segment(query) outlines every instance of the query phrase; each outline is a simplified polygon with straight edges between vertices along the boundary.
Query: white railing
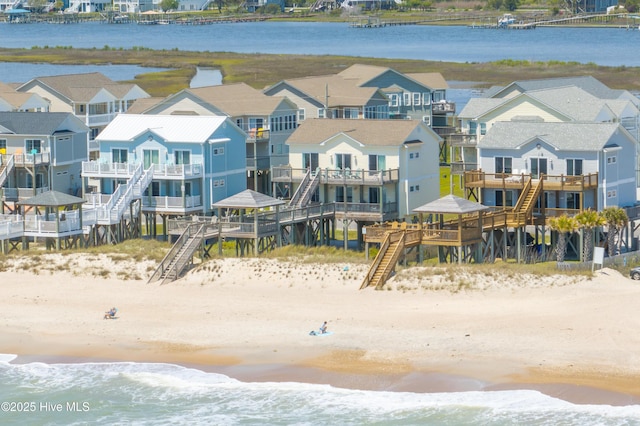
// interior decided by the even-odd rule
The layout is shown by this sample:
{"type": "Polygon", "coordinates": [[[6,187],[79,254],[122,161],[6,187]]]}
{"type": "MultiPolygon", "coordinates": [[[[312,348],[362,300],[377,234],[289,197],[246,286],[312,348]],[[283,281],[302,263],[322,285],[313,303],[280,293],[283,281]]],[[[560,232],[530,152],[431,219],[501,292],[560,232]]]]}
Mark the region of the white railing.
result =
{"type": "Polygon", "coordinates": [[[181,164],[177,165],[169,164],[153,164],[153,176],[156,178],[189,178],[202,176],[203,172],[203,164],[199,164],[181,164]]]}
{"type": "Polygon", "coordinates": [[[49,191],[49,187],[42,187],[38,188],[5,188],[3,191],[3,198],[6,200],[20,200],[27,199],[45,192],[49,191]]]}
{"type": "Polygon", "coordinates": [[[82,175],[98,175],[121,176],[129,177],[132,176],[139,164],[131,163],[113,163],[96,161],[82,162],[82,175]]]}
{"type": "Polygon", "coordinates": [[[9,173],[13,170],[14,164],[14,160],[13,156],[9,156],[3,155],[1,158],[3,165],[2,170],[0,173],[0,186],[1,188],[4,184],[9,173]]]}
{"type": "Polygon", "coordinates": [[[71,233],[75,231],[81,231],[79,212],[78,210],[61,212],[58,220],[57,221],[55,215],[51,214],[47,216],[42,215],[32,216],[26,216],[24,220],[24,235],[29,236],[39,236],[47,234],[60,234],[71,233]]]}
{"type": "Polygon", "coordinates": [[[197,195],[196,196],[178,197],[160,196],[142,197],[143,207],[159,209],[171,209],[178,210],[192,208],[202,207],[202,201],[201,196],[197,195]]]}
{"type": "Polygon", "coordinates": [[[21,215],[0,215],[0,240],[12,238],[19,237],[23,235],[24,225],[23,220],[21,215]]]}
{"type": "Polygon", "coordinates": [[[95,114],[87,115],[85,121],[87,125],[95,125],[108,124],[114,119],[117,114],[115,113],[110,113],[106,114],[95,114]]]}
{"type": "Polygon", "coordinates": [[[47,164],[50,163],[50,153],[46,152],[41,153],[36,153],[22,154],[24,153],[13,154],[14,158],[15,165],[19,165],[21,166],[26,164],[31,165],[47,164]]]}

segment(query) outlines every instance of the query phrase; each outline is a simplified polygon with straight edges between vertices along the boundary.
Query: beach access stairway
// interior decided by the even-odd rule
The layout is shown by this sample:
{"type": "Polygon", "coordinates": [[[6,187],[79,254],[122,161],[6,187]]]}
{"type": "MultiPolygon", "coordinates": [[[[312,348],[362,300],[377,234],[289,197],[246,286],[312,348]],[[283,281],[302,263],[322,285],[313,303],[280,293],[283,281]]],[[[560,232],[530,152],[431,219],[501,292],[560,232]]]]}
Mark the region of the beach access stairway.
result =
{"type": "Polygon", "coordinates": [[[188,225],[183,232],[166,255],[148,281],[148,283],[159,281],[161,285],[169,281],[174,281],[179,278],[182,274],[192,263],[193,256],[198,249],[202,246],[204,240],[207,224],[199,224],[196,223],[188,225]]]}
{"type": "Polygon", "coordinates": [[[87,218],[94,217],[94,220],[89,220],[84,224],[91,225],[95,224],[106,225],[118,224],[126,214],[131,203],[135,199],[140,199],[142,195],[153,179],[153,166],[144,171],[142,164],[138,164],[134,170],[132,176],[128,179],[126,184],[120,184],[105,203],[101,203],[99,198],[96,200],[90,193],[88,202],[85,206],[88,214],[83,216],[83,221],[87,218]]]}
{"type": "Polygon", "coordinates": [[[289,202],[289,207],[298,208],[306,207],[308,205],[312,195],[319,186],[321,174],[318,171],[312,174],[310,169],[306,174],[289,202]]]}
{"type": "Polygon", "coordinates": [[[406,248],[414,247],[420,244],[421,230],[410,230],[402,229],[392,230],[386,233],[379,250],[360,288],[374,287],[379,290],[392,275],[396,265],[406,248]]]}
{"type": "Polygon", "coordinates": [[[533,218],[533,210],[536,202],[542,191],[542,180],[536,181],[529,179],[525,181],[523,189],[512,211],[507,214],[507,222],[516,227],[520,227],[532,222],[533,218]]]}

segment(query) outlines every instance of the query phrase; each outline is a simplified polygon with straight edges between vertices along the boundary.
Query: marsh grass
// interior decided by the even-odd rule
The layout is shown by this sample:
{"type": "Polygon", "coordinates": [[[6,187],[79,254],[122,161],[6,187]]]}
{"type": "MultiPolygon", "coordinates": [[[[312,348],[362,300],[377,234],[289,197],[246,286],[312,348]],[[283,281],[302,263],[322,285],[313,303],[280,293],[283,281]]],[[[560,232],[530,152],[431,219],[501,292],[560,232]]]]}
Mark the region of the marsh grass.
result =
{"type": "Polygon", "coordinates": [[[640,71],[639,67],[606,67],[593,64],[582,64],[553,61],[547,62],[506,60],[486,63],[462,63],[322,55],[239,54],[226,52],[190,52],[174,50],[152,50],[143,48],[121,49],[112,49],[107,46],[102,49],[72,49],[67,46],[48,47],[36,47],[29,49],[18,49],[0,48],[0,54],[4,62],[21,62],[67,64],[132,64],[150,67],[172,68],[167,72],[140,74],[132,81],[154,96],[166,96],[188,87],[197,66],[220,69],[225,84],[243,82],[255,88],[260,89],[286,79],[316,75],[335,74],[356,63],[389,67],[403,73],[438,72],[447,80],[483,82],[483,86],[504,85],[516,80],[537,79],[584,75],[591,75],[610,87],[617,89],[640,90],[640,80],[636,78],[640,71]]]}

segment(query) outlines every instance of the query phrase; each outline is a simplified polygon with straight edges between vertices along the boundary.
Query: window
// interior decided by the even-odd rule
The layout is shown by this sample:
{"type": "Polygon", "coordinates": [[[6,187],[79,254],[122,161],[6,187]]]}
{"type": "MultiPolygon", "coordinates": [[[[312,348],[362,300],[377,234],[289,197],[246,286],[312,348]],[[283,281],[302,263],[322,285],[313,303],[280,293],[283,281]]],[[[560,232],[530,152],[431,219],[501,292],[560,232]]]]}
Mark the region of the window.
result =
{"type": "Polygon", "coordinates": [[[583,160],[581,159],[567,159],[566,161],[567,171],[567,175],[572,176],[579,176],[583,174],[583,160]]]}
{"type": "Polygon", "coordinates": [[[612,164],[616,163],[617,160],[615,156],[612,156],[607,158],[607,162],[608,164],[612,164]]]}
{"type": "Polygon", "coordinates": [[[5,139],[0,139],[0,154],[4,155],[5,153],[6,155],[6,150],[7,140],[5,139]]]}
{"type": "Polygon", "coordinates": [[[322,108],[324,109],[318,109],[318,118],[326,118],[326,109],[322,108]]]}
{"type": "Polygon", "coordinates": [[[224,147],[220,147],[218,148],[214,148],[213,151],[213,155],[224,155],[224,147]]]}
{"type": "Polygon", "coordinates": [[[386,168],[386,159],[384,155],[368,155],[369,159],[368,163],[369,169],[370,171],[374,171],[385,170],[386,168]]]}
{"type": "Polygon", "coordinates": [[[410,192],[414,192],[414,186],[410,186],[410,192]]]}
{"type": "Polygon", "coordinates": [[[422,120],[426,125],[430,126],[431,124],[431,117],[429,116],[424,116],[423,115],[422,120]]]}
{"type": "Polygon", "coordinates": [[[570,209],[580,209],[580,203],[581,205],[580,198],[580,193],[575,192],[577,193],[567,193],[567,208],[570,209]]]}
{"type": "Polygon", "coordinates": [[[396,107],[400,106],[400,98],[398,94],[390,94],[389,97],[389,105],[392,107],[396,107]]]}
{"type": "Polygon", "coordinates": [[[190,164],[190,151],[184,150],[178,150],[174,151],[174,164],[190,164]]]}
{"type": "Polygon", "coordinates": [[[339,186],[337,187],[336,188],[336,202],[352,202],[353,194],[353,188],[351,187],[347,187],[346,190],[346,197],[345,194],[345,187],[343,186],[339,186]]]}
{"type": "Polygon", "coordinates": [[[416,191],[419,191],[420,190],[420,186],[418,185],[415,186],[416,191]]]}
{"type": "Polygon", "coordinates": [[[469,124],[469,134],[474,135],[477,133],[477,122],[473,121],[470,121],[469,124]]]}
{"type": "Polygon", "coordinates": [[[159,159],[159,151],[157,150],[143,150],[143,165],[145,170],[150,169],[151,165],[160,164],[159,159]]]}
{"type": "Polygon", "coordinates": [[[359,112],[358,108],[344,108],[344,118],[347,119],[358,119],[359,113],[359,112]]]}
{"type": "Polygon", "coordinates": [[[485,135],[486,133],[486,123],[482,122],[484,123],[480,123],[480,133],[481,135],[485,135]]]}
{"type": "Polygon", "coordinates": [[[305,110],[306,109],[302,108],[298,110],[297,115],[297,120],[300,121],[304,121],[305,119],[305,110]]]}
{"type": "Polygon", "coordinates": [[[343,170],[348,168],[351,169],[351,154],[336,154],[335,157],[335,165],[337,169],[341,169],[343,170]]]}
{"type": "Polygon", "coordinates": [[[411,100],[411,93],[405,92],[403,94],[403,105],[406,106],[410,106],[412,105],[411,100]]]}
{"type": "Polygon", "coordinates": [[[243,119],[241,118],[237,118],[236,120],[236,124],[239,128],[243,129],[243,119]]]}
{"type": "Polygon", "coordinates": [[[495,173],[502,173],[511,174],[512,172],[512,158],[508,157],[496,157],[495,160],[495,173]]]}
{"type": "Polygon", "coordinates": [[[445,99],[444,92],[442,91],[434,91],[432,95],[432,98],[433,102],[438,102],[445,99]]]}
{"type": "Polygon", "coordinates": [[[426,106],[430,105],[431,101],[431,97],[430,93],[426,92],[424,93],[422,93],[422,104],[426,106]]]}
{"type": "Polygon", "coordinates": [[[96,128],[91,128],[90,131],[90,140],[95,140],[95,139],[98,135],[100,131],[100,129],[96,128]]]}
{"type": "Polygon", "coordinates": [[[30,154],[37,153],[41,153],[42,146],[42,141],[37,139],[31,140],[33,139],[28,139],[27,141],[26,139],[25,147],[26,153],[30,154]]]}
{"type": "Polygon", "coordinates": [[[304,153],[303,156],[303,168],[309,170],[315,171],[319,166],[319,158],[318,153],[304,153]]]}
{"type": "Polygon", "coordinates": [[[413,103],[414,106],[419,106],[423,104],[422,99],[422,94],[420,93],[412,93],[413,103]]]}
{"type": "Polygon", "coordinates": [[[421,153],[417,152],[416,151],[415,156],[416,159],[419,158],[420,154],[421,153]]]}
{"type": "Polygon", "coordinates": [[[547,158],[539,158],[535,157],[530,159],[531,165],[531,179],[540,179],[541,175],[547,175],[547,158]]]}
{"type": "Polygon", "coordinates": [[[409,158],[412,159],[414,158],[414,153],[410,153],[409,158]]]}
{"type": "Polygon", "coordinates": [[[513,206],[513,191],[509,190],[501,191],[503,190],[497,190],[496,193],[496,206],[504,206],[509,207],[513,206]]]}
{"type": "Polygon", "coordinates": [[[376,204],[380,203],[379,202],[379,190],[378,188],[370,187],[369,190],[369,203],[376,204]]]}
{"type": "Polygon", "coordinates": [[[125,149],[113,149],[112,152],[112,163],[127,163],[128,161],[128,151],[125,149]]]}

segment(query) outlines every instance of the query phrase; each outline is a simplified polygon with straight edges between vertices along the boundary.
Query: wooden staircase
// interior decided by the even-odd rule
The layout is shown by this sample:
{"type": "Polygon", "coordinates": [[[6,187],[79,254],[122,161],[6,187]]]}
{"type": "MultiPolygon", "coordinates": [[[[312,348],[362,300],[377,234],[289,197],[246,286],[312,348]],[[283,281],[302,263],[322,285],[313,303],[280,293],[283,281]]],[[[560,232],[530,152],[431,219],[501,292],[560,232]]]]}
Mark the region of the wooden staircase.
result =
{"type": "Polygon", "coordinates": [[[315,189],[319,186],[320,178],[320,174],[321,173],[317,172],[313,175],[309,169],[305,175],[301,182],[299,186],[291,198],[289,202],[289,207],[298,208],[307,206],[315,189]]]}
{"type": "Polygon", "coordinates": [[[531,180],[528,180],[525,185],[521,194],[513,210],[513,216],[511,219],[512,224],[511,225],[516,227],[525,225],[531,222],[533,217],[533,209],[538,198],[542,191],[542,180],[535,182],[531,180]]]}
{"type": "Polygon", "coordinates": [[[402,231],[393,231],[386,234],[379,251],[370,268],[360,288],[363,289],[372,286],[379,290],[391,275],[401,254],[405,247],[406,232],[402,231]]]}
{"type": "Polygon", "coordinates": [[[192,264],[193,256],[203,242],[206,224],[190,224],[181,235],[171,249],[163,259],[154,273],[147,282],[161,281],[160,285],[168,281],[174,281],[179,278],[188,266],[192,264]]]}

